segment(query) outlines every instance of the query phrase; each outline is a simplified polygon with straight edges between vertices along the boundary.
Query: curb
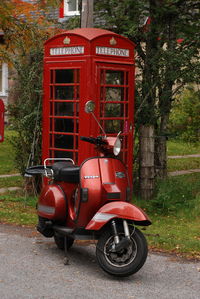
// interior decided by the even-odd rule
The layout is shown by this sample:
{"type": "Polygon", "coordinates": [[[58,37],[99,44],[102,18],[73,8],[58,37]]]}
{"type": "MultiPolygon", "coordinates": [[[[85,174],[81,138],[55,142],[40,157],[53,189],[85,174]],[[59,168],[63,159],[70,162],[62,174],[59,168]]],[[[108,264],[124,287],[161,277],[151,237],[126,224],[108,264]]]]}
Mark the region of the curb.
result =
{"type": "Polygon", "coordinates": [[[184,155],[170,156],[166,157],[169,159],[175,159],[190,158],[200,158],[200,154],[192,154],[190,155],[184,155]]]}
{"type": "Polygon", "coordinates": [[[15,173],[17,174],[8,174],[0,175],[0,178],[15,177],[20,176],[22,175],[19,173],[15,173]]]}
{"type": "Polygon", "coordinates": [[[176,176],[188,174],[195,173],[200,173],[200,169],[191,169],[189,170],[181,170],[172,172],[168,172],[168,175],[171,176],[176,176]]]}
{"type": "Polygon", "coordinates": [[[15,191],[23,189],[20,187],[9,187],[7,188],[0,188],[0,194],[7,193],[5,192],[11,191],[15,191]]]}

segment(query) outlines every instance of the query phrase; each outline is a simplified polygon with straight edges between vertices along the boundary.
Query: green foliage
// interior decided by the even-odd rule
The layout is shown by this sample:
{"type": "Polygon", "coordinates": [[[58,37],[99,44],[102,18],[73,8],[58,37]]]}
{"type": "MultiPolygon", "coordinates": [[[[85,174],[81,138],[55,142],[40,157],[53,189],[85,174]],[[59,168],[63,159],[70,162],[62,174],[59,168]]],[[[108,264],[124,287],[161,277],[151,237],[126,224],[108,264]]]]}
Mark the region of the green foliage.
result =
{"type": "Polygon", "coordinates": [[[38,47],[39,48],[32,49],[29,54],[26,54],[26,59],[21,56],[16,56],[13,60],[15,69],[17,71],[15,84],[11,92],[12,95],[17,95],[13,104],[10,104],[8,108],[12,125],[17,133],[11,141],[15,149],[15,160],[18,170],[23,173],[29,162],[35,164],[39,164],[41,152],[41,107],[42,85],[42,67],[43,53],[42,49],[38,47]]]}
{"type": "Polygon", "coordinates": [[[154,198],[142,204],[143,208],[144,206],[150,214],[168,215],[175,216],[183,214],[187,215],[189,217],[200,217],[200,176],[199,172],[194,174],[177,176],[178,177],[170,177],[162,181],[157,181],[157,186],[155,192],[154,198]]]}
{"type": "Polygon", "coordinates": [[[157,182],[156,192],[153,200],[145,201],[138,199],[133,202],[146,211],[152,221],[152,225],[146,228],[145,228],[149,246],[157,251],[166,252],[170,251],[184,257],[200,259],[199,225],[200,209],[200,173],[195,173],[193,174],[183,175],[175,177],[171,177],[164,181],[157,182]]]}
{"type": "Polygon", "coordinates": [[[4,174],[8,174],[17,172],[17,169],[15,168],[13,156],[14,156],[13,148],[10,142],[10,140],[14,138],[16,135],[17,134],[13,131],[5,129],[4,140],[4,142],[0,144],[0,175],[4,174]]]}
{"type": "Polygon", "coordinates": [[[11,124],[16,133],[13,137],[11,141],[15,151],[14,153],[16,166],[19,171],[23,173],[28,164],[36,164],[40,163],[41,149],[41,109],[42,87],[43,59],[43,42],[56,31],[52,27],[49,31],[49,27],[53,24],[48,19],[43,16],[37,5],[23,2],[22,4],[16,7],[13,3],[3,0],[0,4],[0,26],[4,33],[4,39],[5,43],[0,45],[0,57],[9,64],[10,70],[9,75],[13,82],[12,87],[9,91],[9,103],[8,110],[11,124]]]}
{"type": "Polygon", "coordinates": [[[69,30],[76,28],[79,28],[80,26],[80,18],[79,16],[75,16],[73,17],[72,17],[68,19],[61,23],[61,25],[60,25],[62,29],[69,30]]]}
{"type": "MultiPolygon", "coordinates": [[[[200,37],[199,33],[200,29],[200,5],[199,1],[183,0],[154,1],[150,0],[135,0],[137,1],[125,0],[120,1],[114,0],[109,1],[103,0],[96,3],[101,20],[104,20],[104,28],[110,29],[115,32],[126,36],[135,43],[137,72],[136,77],[135,118],[135,124],[136,128],[135,133],[139,135],[138,128],[142,125],[153,125],[155,129],[155,136],[166,136],[169,117],[175,96],[182,89],[185,84],[193,82],[198,83],[200,76],[200,63],[199,59],[200,37]],[[145,21],[149,16],[150,23],[145,25],[145,21]]],[[[157,138],[155,145],[155,171],[158,176],[162,176],[165,172],[166,166],[166,156],[165,147],[166,139],[161,138],[157,138]],[[163,153],[159,153],[162,149],[163,153]]]]}
{"type": "Polygon", "coordinates": [[[187,142],[199,142],[200,140],[200,90],[195,91],[193,88],[187,88],[182,95],[177,98],[173,106],[172,112],[170,118],[170,122],[169,127],[171,132],[178,135],[183,140],[187,142]]]}
{"type": "MultiPolygon", "coordinates": [[[[24,2],[17,6],[10,2],[3,0],[0,4],[0,26],[4,33],[5,45],[0,45],[0,55],[4,60],[8,62],[12,72],[10,76],[13,81],[13,87],[10,91],[9,96],[10,103],[8,110],[11,124],[16,132],[11,141],[15,151],[14,156],[14,160],[17,168],[23,175],[25,167],[35,164],[40,164],[41,158],[41,118],[42,96],[43,55],[44,41],[50,36],[55,34],[60,29],[55,29],[55,24],[57,20],[49,20],[48,10],[52,10],[52,6],[57,8],[61,2],[60,0],[53,1],[51,0],[45,1],[39,1],[34,4],[24,2]]],[[[77,19],[72,19],[68,24],[70,27],[77,25],[77,19]]],[[[58,23],[56,27],[61,27],[58,23]]]]}

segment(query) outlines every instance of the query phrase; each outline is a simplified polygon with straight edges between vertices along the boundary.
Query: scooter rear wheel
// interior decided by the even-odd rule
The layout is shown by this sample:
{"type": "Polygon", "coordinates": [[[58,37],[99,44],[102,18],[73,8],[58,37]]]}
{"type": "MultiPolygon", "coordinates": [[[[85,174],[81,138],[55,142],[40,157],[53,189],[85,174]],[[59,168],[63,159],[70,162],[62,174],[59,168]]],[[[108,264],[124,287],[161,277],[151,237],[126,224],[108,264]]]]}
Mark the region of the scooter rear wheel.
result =
{"type": "MultiPolygon", "coordinates": [[[[125,277],[131,275],[135,273],[142,267],[146,260],[148,252],[147,242],[143,234],[136,228],[130,226],[129,228],[131,237],[130,238],[130,243],[127,247],[120,250],[120,251],[116,252],[112,250],[112,246],[114,242],[114,237],[111,228],[103,233],[100,238],[97,244],[96,250],[96,254],[97,260],[100,266],[103,270],[109,274],[120,277],[125,277]]],[[[124,237],[124,230],[122,226],[118,226],[118,233],[120,240],[124,237]]]]}
{"type": "MultiPolygon", "coordinates": [[[[63,235],[56,233],[54,235],[54,239],[55,243],[59,249],[63,250],[65,249],[65,245],[64,241],[65,243],[64,237],[63,235]]],[[[67,250],[71,248],[74,242],[74,239],[69,237],[65,237],[67,238],[67,250]]]]}

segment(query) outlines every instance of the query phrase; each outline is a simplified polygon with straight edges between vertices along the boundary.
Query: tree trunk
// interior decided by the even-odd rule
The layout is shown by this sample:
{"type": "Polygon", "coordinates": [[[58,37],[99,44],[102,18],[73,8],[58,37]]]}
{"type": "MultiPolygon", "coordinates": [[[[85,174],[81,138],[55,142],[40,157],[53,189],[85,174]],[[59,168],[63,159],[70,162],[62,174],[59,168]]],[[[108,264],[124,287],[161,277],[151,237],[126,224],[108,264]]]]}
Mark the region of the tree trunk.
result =
{"type": "Polygon", "coordinates": [[[161,116],[161,121],[158,136],[156,136],[155,141],[155,171],[156,177],[163,179],[167,176],[167,138],[165,135],[166,133],[169,116],[169,114],[165,114],[161,116]]]}
{"type": "Polygon", "coordinates": [[[142,125],[139,130],[139,153],[140,167],[139,171],[140,185],[140,192],[141,198],[146,200],[151,199],[153,194],[154,188],[154,180],[155,176],[154,171],[154,146],[155,148],[154,141],[154,128],[152,125],[146,126],[142,125]]]}
{"type": "Polygon", "coordinates": [[[82,0],[82,4],[81,21],[81,28],[92,28],[93,26],[93,0],[82,0]]]}
{"type": "Polygon", "coordinates": [[[157,136],[155,139],[155,173],[156,177],[163,179],[167,176],[167,140],[165,136],[157,136]]]}

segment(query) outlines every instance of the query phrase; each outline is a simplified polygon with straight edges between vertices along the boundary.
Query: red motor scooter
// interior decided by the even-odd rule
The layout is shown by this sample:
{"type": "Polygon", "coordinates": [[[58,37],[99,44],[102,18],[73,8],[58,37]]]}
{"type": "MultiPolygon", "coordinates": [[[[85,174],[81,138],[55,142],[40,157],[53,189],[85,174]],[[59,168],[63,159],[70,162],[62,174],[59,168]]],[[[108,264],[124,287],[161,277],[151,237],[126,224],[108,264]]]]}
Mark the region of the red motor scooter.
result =
{"type": "MultiPolygon", "coordinates": [[[[71,159],[64,159],[60,158],[46,159],[43,166],[35,166],[31,167],[26,170],[26,175],[34,175],[40,173],[51,179],[48,185],[45,185],[42,190],[37,205],[37,209],[39,221],[37,228],[40,233],[47,237],[54,237],[55,242],[60,249],[65,249],[66,253],[76,239],[93,239],[97,240],[96,251],[97,260],[101,268],[109,274],[117,276],[128,276],[135,273],[142,267],[146,260],[148,251],[147,243],[143,234],[134,225],[146,226],[152,224],[148,217],[141,209],[130,203],[130,191],[129,180],[125,166],[117,157],[120,152],[121,143],[119,136],[115,137],[106,137],[105,134],[96,138],[90,137],[81,137],[81,140],[94,144],[100,153],[99,157],[92,157],[84,161],[80,166],[76,166],[71,159]],[[53,160],[53,165],[48,165],[50,160],[53,160]]],[[[93,112],[94,108],[94,103],[90,100],[86,105],[85,112],[91,113],[103,131],[93,112]]]]}

